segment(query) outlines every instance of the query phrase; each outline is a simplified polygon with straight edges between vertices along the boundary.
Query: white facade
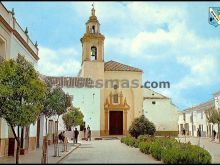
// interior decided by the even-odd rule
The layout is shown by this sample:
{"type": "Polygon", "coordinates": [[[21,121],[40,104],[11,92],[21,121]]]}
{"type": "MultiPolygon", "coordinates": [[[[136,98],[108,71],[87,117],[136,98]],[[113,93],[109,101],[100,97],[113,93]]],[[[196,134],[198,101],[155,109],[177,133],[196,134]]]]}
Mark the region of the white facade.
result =
{"type": "Polygon", "coordinates": [[[155,124],[157,132],[158,131],[178,131],[178,110],[176,106],[172,103],[171,99],[164,96],[152,90],[148,89],[143,89],[144,100],[143,103],[144,115],[151,121],[155,124]]]}
{"type": "Polygon", "coordinates": [[[100,89],[96,88],[63,88],[64,92],[67,93],[73,97],[73,103],[74,107],[80,108],[80,110],[83,114],[84,115],[84,119],[86,126],[89,125],[92,131],[97,133],[95,134],[98,136],[99,136],[100,128],[101,128],[100,123],[100,108],[101,104],[100,99],[101,101],[100,93],[100,89]]]}
{"type": "MultiPolygon", "coordinates": [[[[8,11],[0,1],[0,63],[2,59],[15,59],[18,55],[22,55],[23,56],[30,62],[31,62],[35,67],[39,58],[38,55],[38,49],[33,43],[30,39],[27,33],[20,27],[11,11],[8,11]]],[[[7,154],[7,153],[8,138],[14,138],[11,131],[8,126],[6,122],[4,119],[0,119],[0,157],[8,155],[7,154]]],[[[29,133],[29,137],[33,137],[32,138],[36,137],[36,124],[31,124],[30,126],[29,133]]]]}
{"type": "Polygon", "coordinates": [[[201,130],[201,136],[206,137],[210,137],[212,136],[212,132],[214,129],[217,133],[218,131],[218,125],[216,124],[209,123],[206,117],[206,116],[205,112],[210,109],[212,108],[219,109],[219,104],[220,92],[218,92],[214,94],[214,99],[208,101],[197,106],[192,107],[192,108],[185,109],[183,112],[179,112],[179,117],[178,121],[179,129],[179,133],[181,136],[183,128],[185,128],[186,132],[187,135],[192,136],[197,136],[197,131],[199,127],[201,130]]]}

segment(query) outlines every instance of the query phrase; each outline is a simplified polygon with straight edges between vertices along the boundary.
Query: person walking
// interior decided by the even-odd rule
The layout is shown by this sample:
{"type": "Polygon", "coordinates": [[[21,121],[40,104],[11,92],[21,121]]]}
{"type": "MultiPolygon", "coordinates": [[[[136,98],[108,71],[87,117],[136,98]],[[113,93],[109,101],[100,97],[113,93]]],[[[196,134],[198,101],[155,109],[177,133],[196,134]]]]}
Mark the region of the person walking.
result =
{"type": "Polygon", "coordinates": [[[74,144],[77,144],[78,143],[78,139],[79,131],[78,132],[77,128],[75,128],[74,135],[74,144]]]}
{"type": "Polygon", "coordinates": [[[64,150],[62,151],[67,152],[67,148],[68,140],[67,135],[68,134],[64,133],[64,143],[63,141],[64,146],[64,150]]]}
{"type": "Polygon", "coordinates": [[[88,130],[89,129],[90,131],[90,126],[88,124],[87,129],[88,130]]]}
{"type": "Polygon", "coordinates": [[[85,125],[83,129],[84,135],[84,140],[86,137],[86,129],[85,125]]]}
{"type": "Polygon", "coordinates": [[[87,130],[88,131],[87,136],[87,138],[90,142],[91,140],[91,131],[89,127],[87,130]]]}
{"type": "Polygon", "coordinates": [[[213,141],[215,141],[216,133],[215,129],[214,131],[213,129],[213,141]]]}
{"type": "Polygon", "coordinates": [[[185,142],[186,144],[186,133],[185,128],[183,128],[182,133],[184,136],[185,142]]]}
{"type": "Polygon", "coordinates": [[[199,137],[198,144],[199,147],[200,145],[201,133],[201,129],[199,127],[197,130],[197,137],[199,137]]]}

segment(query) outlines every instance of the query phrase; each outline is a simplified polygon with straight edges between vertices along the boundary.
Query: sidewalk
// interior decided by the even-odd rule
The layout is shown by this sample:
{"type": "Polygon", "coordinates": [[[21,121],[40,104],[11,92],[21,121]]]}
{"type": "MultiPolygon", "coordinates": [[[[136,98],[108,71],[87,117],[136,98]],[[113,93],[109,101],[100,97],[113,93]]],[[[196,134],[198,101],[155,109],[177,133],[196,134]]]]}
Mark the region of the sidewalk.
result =
{"type": "MultiPolygon", "coordinates": [[[[205,149],[211,154],[212,158],[212,163],[220,163],[220,144],[217,139],[215,141],[211,141],[211,138],[205,137],[201,137],[200,142],[200,147],[204,148],[205,149]]],[[[198,137],[186,137],[186,142],[190,141],[192,144],[197,145],[198,145],[199,139],[198,137]]],[[[183,137],[180,137],[178,138],[175,139],[182,141],[180,142],[185,142],[185,138],[183,137]]]]}
{"type": "MultiPolygon", "coordinates": [[[[68,143],[67,150],[69,152],[62,152],[63,148],[63,145],[61,144],[59,144],[60,157],[53,157],[54,153],[54,146],[53,144],[48,146],[48,163],[53,163],[53,164],[57,163],[63,159],[68,155],[74,150],[80,146],[81,144],[73,145],[73,143],[68,143]]],[[[34,151],[28,153],[24,155],[20,155],[20,165],[21,163],[25,164],[30,163],[32,164],[34,163],[38,164],[41,163],[42,149],[43,148],[39,148],[34,151]]],[[[0,158],[0,164],[15,164],[15,157],[2,157],[4,158],[0,158]]]]}

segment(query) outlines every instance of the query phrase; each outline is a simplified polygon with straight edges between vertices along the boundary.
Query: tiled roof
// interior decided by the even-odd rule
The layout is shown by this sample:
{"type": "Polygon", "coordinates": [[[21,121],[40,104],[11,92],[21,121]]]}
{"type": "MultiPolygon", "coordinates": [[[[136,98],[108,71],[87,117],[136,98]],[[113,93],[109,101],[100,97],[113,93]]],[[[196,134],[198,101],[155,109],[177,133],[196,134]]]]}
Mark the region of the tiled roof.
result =
{"type": "Polygon", "coordinates": [[[215,106],[215,102],[213,98],[212,100],[210,100],[206,102],[200,104],[191,108],[188,108],[183,111],[187,112],[190,111],[196,111],[194,110],[199,111],[205,111],[211,109],[209,108],[214,108],[215,106]]]}
{"type": "Polygon", "coordinates": [[[104,69],[106,71],[126,71],[139,72],[143,72],[142,70],[134,67],[119,63],[119,62],[114,61],[110,60],[112,61],[105,62],[104,69]]]}

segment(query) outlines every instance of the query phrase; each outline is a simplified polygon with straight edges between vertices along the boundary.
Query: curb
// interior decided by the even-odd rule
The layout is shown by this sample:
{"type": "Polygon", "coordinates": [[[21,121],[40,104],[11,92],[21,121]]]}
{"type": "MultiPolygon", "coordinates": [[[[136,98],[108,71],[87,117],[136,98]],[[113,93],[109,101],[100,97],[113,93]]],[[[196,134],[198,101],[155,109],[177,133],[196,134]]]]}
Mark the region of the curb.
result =
{"type": "Polygon", "coordinates": [[[71,153],[81,145],[81,143],[79,143],[79,145],[74,148],[60,159],[60,160],[57,161],[56,164],[60,163],[63,159],[64,159],[71,153]]]}

